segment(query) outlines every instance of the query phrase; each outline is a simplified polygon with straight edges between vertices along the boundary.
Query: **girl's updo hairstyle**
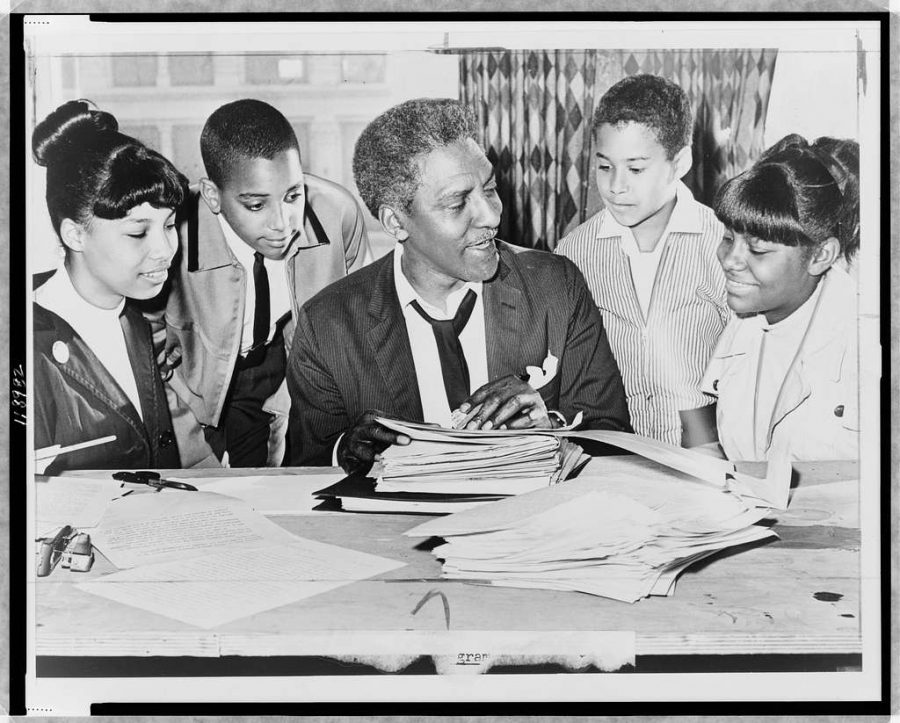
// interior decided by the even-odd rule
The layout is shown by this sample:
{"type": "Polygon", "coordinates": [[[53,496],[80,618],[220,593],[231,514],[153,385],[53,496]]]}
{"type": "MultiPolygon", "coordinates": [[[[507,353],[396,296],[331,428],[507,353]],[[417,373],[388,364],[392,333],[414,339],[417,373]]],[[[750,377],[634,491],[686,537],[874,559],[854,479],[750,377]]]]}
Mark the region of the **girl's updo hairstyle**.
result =
{"type": "Polygon", "coordinates": [[[859,145],[856,140],[821,137],[814,141],[813,146],[839,185],[843,198],[841,218],[840,217],[841,230],[846,239],[841,238],[844,257],[850,262],[858,251],[859,247],[859,145]]]}
{"type": "MultiPolygon", "coordinates": [[[[767,241],[792,246],[814,247],[832,236],[839,241],[842,255],[849,258],[858,248],[858,182],[838,177],[838,167],[849,168],[849,164],[839,164],[822,139],[812,146],[799,135],[791,134],[782,139],[764,153],[751,168],[725,183],[716,194],[713,206],[717,217],[729,229],[767,241]]],[[[854,177],[858,176],[858,162],[854,177]]]]}
{"type": "Polygon", "coordinates": [[[86,225],[92,217],[116,219],[125,217],[132,208],[147,203],[156,208],[179,208],[188,194],[188,181],[168,160],[139,141],[118,131],[118,123],[110,113],[94,109],[84,99],[64,103],[36,126],[32,138],[32,150],[35,161],[46,168],[46,200],[54,230],[59,234],[61,222],[65,217],[86,225]]]}

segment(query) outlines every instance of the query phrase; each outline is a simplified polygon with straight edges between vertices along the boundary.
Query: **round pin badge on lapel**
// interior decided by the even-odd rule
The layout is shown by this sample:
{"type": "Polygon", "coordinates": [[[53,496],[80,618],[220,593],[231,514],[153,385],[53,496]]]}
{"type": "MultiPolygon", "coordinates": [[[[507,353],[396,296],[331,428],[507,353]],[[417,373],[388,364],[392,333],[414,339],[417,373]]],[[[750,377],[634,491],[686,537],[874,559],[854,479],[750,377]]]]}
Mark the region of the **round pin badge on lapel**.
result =
{"type": "Polygon", "coordinates": [[[52,346],[52,354],[54,358],[59,364],[66,364],[70,357],[69,349],[66,343],[58,340],[52,346]]]}

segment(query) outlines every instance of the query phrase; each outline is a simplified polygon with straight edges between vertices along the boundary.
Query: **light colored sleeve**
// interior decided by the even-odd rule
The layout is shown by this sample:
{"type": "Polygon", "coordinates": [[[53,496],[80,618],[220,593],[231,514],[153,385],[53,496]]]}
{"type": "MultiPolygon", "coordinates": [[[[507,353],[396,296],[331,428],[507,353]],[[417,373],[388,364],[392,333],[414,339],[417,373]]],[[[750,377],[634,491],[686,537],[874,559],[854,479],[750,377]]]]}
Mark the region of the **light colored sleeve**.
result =
{"type": "Polygon", "coordinates": [[[700,389],[704,393],[715,397],[719,396],[718,384],[724,370],[724,360],[729,356],[737,329],[736,324],[738,320],[734,316],[720,336],[700,383],[700,389]]]}
{"type": "Polygon", "coordinates": [[[164,383],[167,402],[169,406],[173,429],[176,439],[182,468],[195,468],[222,467],[228,465],[218,459],[210,446],[207,442],[202,428],[190,408],[184,404],[168,383],[164,383]]]}
{"type": "Polygon", "coordinates": [[[355,199],[348,196],[348,212],[342,217],[342,239],[344,246],[345,263],[348,274],[365,266],[373,260],[373,256],[367,232],[364,214],[355,199]],[[352,204],[352,210],[349,208],[352,204]]]}

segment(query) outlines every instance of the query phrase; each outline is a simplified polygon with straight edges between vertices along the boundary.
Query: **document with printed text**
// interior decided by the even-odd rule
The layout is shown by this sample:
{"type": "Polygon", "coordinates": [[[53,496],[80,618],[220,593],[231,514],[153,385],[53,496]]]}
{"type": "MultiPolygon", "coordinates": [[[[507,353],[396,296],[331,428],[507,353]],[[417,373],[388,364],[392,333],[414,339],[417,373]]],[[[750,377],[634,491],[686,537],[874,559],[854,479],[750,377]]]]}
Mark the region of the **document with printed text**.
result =
{"type": "Polygon", "coordinates": [[[129,495],[111,503],[99,524],[92,532],[93,544],[119,569],[201,555],[210,551],[273,544],[286,544],[297,538],[293,535],[254,511],[242,500],[201,491],[166,490],[160,492],[129,495]]]}

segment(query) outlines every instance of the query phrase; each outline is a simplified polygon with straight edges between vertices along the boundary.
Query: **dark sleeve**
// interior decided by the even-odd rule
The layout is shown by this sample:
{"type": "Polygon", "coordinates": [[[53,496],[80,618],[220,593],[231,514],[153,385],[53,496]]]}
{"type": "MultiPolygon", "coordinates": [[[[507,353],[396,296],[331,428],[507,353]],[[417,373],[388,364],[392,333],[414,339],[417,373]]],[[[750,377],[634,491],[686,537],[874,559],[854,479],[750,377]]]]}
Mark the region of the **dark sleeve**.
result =
{"type": "Polygon", "coordinates": [[[622,379],[615,359],[611,351],[600,313],[595,304],[583,276],[574,264],[566,259],[564,264],[570,312],[564,354],[561,361],[560,410],[570,423],[579,410],[585,415],[580,428],[632,431],[622,379]]]}
{"type": "Polygon", "coordinates": [[[351,420],[347,416],[344,402],[333,376],[333,372],[318,342],[314,327],[304,307],[300,312],[291,351],[287,363],[286,377],[291,400],[290,418],[288,435],[290,439],[288,464],[292,466],[313,465],[331,466],[332,462],[332,449],[339,436],[349,428],[351,420]]]}
{"type": "Polygon", "coordinates": [[[34,377],[33,398],[34,422],[33,426],[34,432],[34,449],[38,450],[56,444],[54,426],[54,421],[57,416],[55,408],[56,403],[51,383],[45,372],[45,361],[35,352],[33,364],[35,369],[34,377]]]}

